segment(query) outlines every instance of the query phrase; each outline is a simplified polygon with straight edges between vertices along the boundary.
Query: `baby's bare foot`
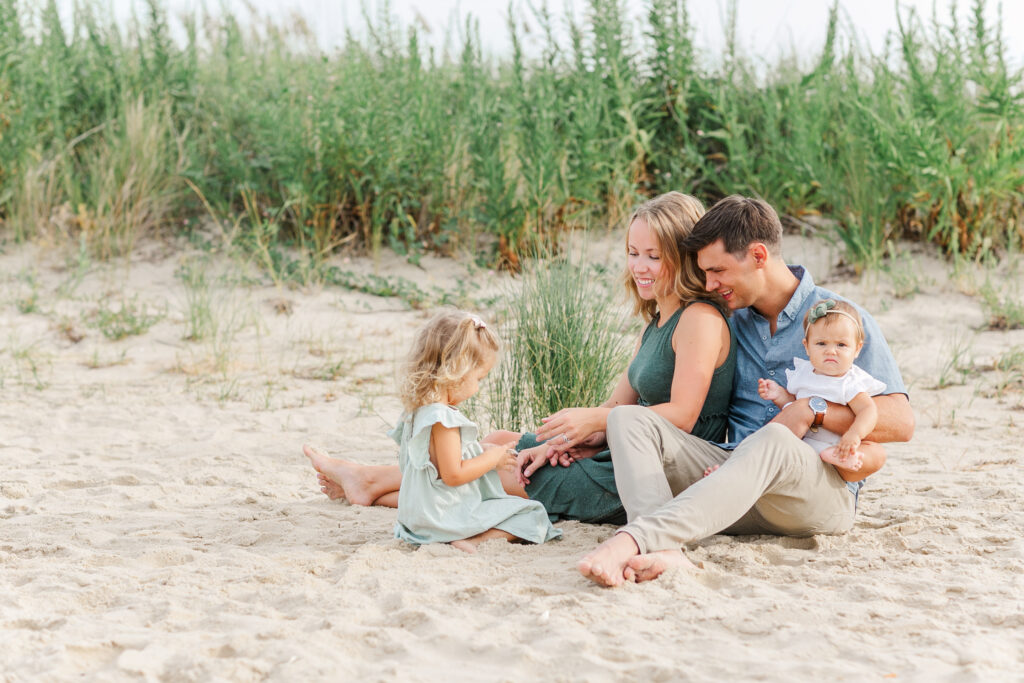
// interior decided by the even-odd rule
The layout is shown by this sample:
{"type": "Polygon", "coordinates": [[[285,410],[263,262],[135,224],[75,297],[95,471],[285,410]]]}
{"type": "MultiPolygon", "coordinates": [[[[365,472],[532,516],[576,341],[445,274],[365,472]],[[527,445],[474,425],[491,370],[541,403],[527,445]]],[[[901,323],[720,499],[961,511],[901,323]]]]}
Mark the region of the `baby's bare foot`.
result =
{"type": "Polygon", "coordinates": [[[708,477],[718,469],[719,469],[720,465],[716,464],[712,465],[705,469],[703,477],[708,477]]]}
{"type": "Polygon", "coordinates": [[[696,569],[697,567],[679,550],[663,550],[639,555],[629,559],[628,568],[635,577],[636,582],[642,582],[656,579],[667,570],[677,568],[696,569]]]}
{"type": "Polygon", "coordinates": [[[629,560],[637,555],[639,550],[635,540],[628,533],[620,532],[611,537],[579,561],[577,567],[581,574],[600,585],[611,587],[620,585],[628,579],[625,573],[629,560]]]}
{"type": "Polygon", "coordinates": [[[841,457],[837,448],[833,446],[825,449],[820,453],[820,457],[823,461],[845,470],[850,471],[858,471],[862,466],[864,457],[862,451],[856,451],[851,455],[845,458],[841,457]]]}

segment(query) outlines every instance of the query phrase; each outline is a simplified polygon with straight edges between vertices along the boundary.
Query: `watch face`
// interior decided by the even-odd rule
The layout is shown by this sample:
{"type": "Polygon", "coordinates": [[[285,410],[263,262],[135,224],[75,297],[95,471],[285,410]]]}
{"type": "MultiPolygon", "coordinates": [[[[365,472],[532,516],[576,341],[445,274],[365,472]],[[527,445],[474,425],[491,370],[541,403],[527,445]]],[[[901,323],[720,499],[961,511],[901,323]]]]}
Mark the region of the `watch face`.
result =
{"type": "Polygon", "coordinates": [[[816,413],[824,413],[827,408],[827,402],[823,398],[819,397],[812,397],[809,401],[809,407],[816,413]]]}

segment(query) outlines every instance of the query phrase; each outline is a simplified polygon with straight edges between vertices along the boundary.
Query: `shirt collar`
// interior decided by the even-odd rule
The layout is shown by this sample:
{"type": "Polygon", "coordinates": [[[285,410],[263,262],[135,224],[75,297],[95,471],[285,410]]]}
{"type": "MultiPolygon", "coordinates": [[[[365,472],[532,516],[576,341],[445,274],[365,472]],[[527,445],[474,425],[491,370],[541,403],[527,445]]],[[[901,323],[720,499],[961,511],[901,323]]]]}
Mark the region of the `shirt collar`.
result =
{"type": "Polygon", "coordinates": [[[812,296],[816,288],[812,277],[807,269],[800,265],[789,265],[788,267],[795,277],[799,279],[799,284],[793,295],[781,313],[788,317],[790,321],[794,321],[798,319],[806,301],[812,296]]]}

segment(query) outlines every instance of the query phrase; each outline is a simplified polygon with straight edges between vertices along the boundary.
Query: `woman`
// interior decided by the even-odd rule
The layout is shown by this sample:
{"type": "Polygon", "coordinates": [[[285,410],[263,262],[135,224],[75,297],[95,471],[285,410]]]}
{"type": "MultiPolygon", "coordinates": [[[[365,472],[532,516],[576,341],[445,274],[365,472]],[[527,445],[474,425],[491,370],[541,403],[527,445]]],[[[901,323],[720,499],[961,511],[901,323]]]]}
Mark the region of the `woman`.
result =
{"type": "MultiPolygon", "coordinates": [[[[501,443],[518,437],[520,473],[502,477],[507,492],[541,501],[551,516],[594,523],[625,523],[625,515],[616,491],[610,451],[602,449],[608,413],[617,405],[638,404],[647,406],[683,430],[710,441],[724,441],[735,363],[735,351],[723,301],[705,291],[703,276],[693,254],[681,251],[679,245],[705,210],[698,199],[672,191],[644,203],[632,215],[626,237],[627,257],[625,283],[637,313],[648,322],[630,364],[607,401],[595,408],[566,408],[546,418],[536,434],[494,433],[483,441],[501,443]]],[[[303,449],[315,468],[323,491],[332,499],[345,496],[354,504],[396,506],[401,477],[397,466],[366,466],[327,457],[306,445],[303,449]]]]}

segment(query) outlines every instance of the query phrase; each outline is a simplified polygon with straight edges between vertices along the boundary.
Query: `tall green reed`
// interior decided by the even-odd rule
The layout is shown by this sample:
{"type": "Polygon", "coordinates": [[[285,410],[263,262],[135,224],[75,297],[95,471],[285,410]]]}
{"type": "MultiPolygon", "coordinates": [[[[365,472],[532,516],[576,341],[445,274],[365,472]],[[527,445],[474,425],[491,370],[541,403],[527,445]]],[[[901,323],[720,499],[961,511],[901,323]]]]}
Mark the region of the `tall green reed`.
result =
{"type": "Polygon", "coordinates": [[[427,47],[418,28],[402,28],[387,12],[367,19],[366,38],[351,37],[332,55],[318,51],[305,27],[225,14],[184,19],[184,40],[172,40],[172,22],[159,0],[149,0],[140,19],[120,27],[89,1],[76,5],[71,25],[61,24],[54,0],[40,7],[6,2],[0,9],[0,215],[4,232],[18,239],[65,236],[75,242],[106,220],[100,254],[124,253],[138,236],[210,212],[237,226],[239,243],[254,249],[297,247],[317,266],[340,247],[392,248],[414,260],[426,249],[472,253],[482,262],[517,269],[522,256],[553,249],[566,227],[615,224],[640,197],[677,188],[709,202],[734,192],[763,196],[786,214],[818,213],[834,219],[832,237],[846,244],[846,259],[860,266],[878,265],[897,236],[934,241],[952,254],[999,252],[1024,240],[1024,76],[1011,63],[999,23],[988,22],[985,0],[973,0],[969,21],[901,12],[901,25],[882,54],[865,53],[842,28],[834,5],[819,54],[808,64],[790,54],[769,65],[745,55],[737,40],[735,3],[723,53],[714,60],[694,49],[690,19],[683,0],[652,0],[642,27],[628,21],[622,0],[589,0],[582,20],[567,19],[568,44],[555,39],[560,19],[542,7],[526,17],[541,48],[535,57],[527,49],[523,14],[510,16],[511,54],[488,58],[472,20],[453,54],[427,47]],[[149,139],[130,133],[129,121],[141,118],[162,132],[149,139]],[[135,159],[140,145],[158,150],[150,159],[135,159]],[[128,186],[136,198],[114,209],[128,186]]]}
{"type": "Polygon", "coordinates": [[[581,277],[581,271],[587,268],[566,256],[529,262],[524,269],[520,289],[506,297],[510,303],[505,324],[499,330],[507,348],[503,360],[492,376],[486,404],[492,425],[513,429],[537,428],[541,418],[567,407],[597,405],[606,400],[628,359],[628,343],[623,328],[624,312],[606,280],[616,279],[603,269],[591,272],[595,277],[581,277]]]}

